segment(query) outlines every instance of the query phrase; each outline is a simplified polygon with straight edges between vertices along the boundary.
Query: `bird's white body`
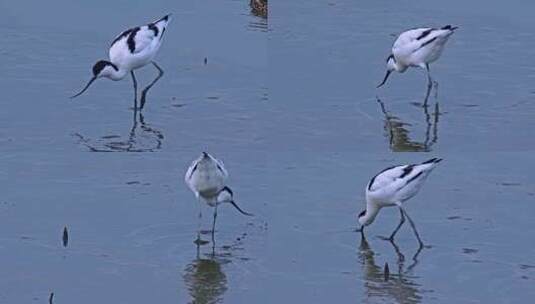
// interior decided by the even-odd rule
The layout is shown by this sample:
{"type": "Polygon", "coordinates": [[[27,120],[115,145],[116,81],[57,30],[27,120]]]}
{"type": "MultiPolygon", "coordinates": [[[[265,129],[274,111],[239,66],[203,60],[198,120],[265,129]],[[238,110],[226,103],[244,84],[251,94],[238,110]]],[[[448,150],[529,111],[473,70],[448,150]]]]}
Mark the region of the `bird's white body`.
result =
{"type": "MultiPolygon", "coordinates": [[[[226,185],[228,174],[222,162],[204,151],[200,157],[193,161],[186,172],[185,181],[188,186],[195,195],[199,201],[203,200],[209,207],[214,207],[214,211],[212,229],[212,238],[215,229],[218,205],[225,203],[229,203],[241,213],[248,216],[253,215],[244,211],[234,202],[232,190],[226,185]]],[[[200,240],[200,231],[201,223],[199,222],[199,229],[198,240],[200,240]]],[[[202,218],[201,206],[199,212],[199,220],[202,218]]]]}
{"type": "Polygon", "coordinates": [[[366,210],[362,217],[359,217],[359,222],[365,226],[371,224],[374,220],[381,208],[386,207],[398,206],[401,207],[403,203],[416,195],[419,191],[427,178],[432,171],[441,160],[435,158],[420,164],[402,165],[389,168],[384,170],[371,179],[366,188],[366,210]]]}
{"type": "Polygon", "coordinates": [[[212,207],[221,202],[220,196],[222,188],[225,188],[228,174],[222,162],[214,157],[207,153],[203,152],[200,157],[192,162],[185,175],[185,181],[188,186],[195,194],[197,198],[202,198],[208,205],[212,207]]]}
{"type": "Polygon", "coordinates": [[[426,65],[435,61],[439,58],[443,51],[445,45],[449,38],[454,32],[454,28],[450,27],[441,29],[425,28],[412,29],[401,33],[394,43],[392,50],[392,54],[395,59],[395,67],[397,72],[403,72],[409,67],[417,67],[426,68],[426,65]]]}
{"type": "Polygon", "coordinates": [[[113,80],[119,80],[125,77],[131,71],[142,67],[150,63],[156,55],[162,43],[163,35],[170,20],[168,16],[149,24],[129,29],[120,34],[113,42],[109,50],[109,56],[110,62],[116,65],[118,70],[111,74],[109,78],[113,80]]]}
{"type": "Polygon", "coordinates": [[[433,28],[419,28],[406,31],[400,34],[394,43],[391,54],[387,59],[387,72],[383,80],[378,86],[379,87],[385,84],[392,71],[396,71],[402,73],[406,71],[409,67],[420,67],[427,70],[429,81],[431,78],[429,68],[429,64],[435,61],[440,57],[449,38],[457,28],[448,25],[439,29],[433,28]]]}
{"type": "Polygon", "coordinates": [[[129,29],[122,33],[114,39],[109,50],[109,57],[110,61],[104,60],[97,61],[92,68],[93,76],[82,90],[70,98],[74,98],[84,93],[95,80],[101,78],[108,78],[115,81],[122,80],[128,73],[132,77],[134,88],[134,109],[137,109],[137,82],[134,71],[150,63],[159,71],[159,75],[142,91],[140,110],[144,107],[148,90],[162,77],[164,72],[153,60],[157,53],[161,45],[164,33],[170,20],[169,14],[162,18],[146,25],[129,29]]]}

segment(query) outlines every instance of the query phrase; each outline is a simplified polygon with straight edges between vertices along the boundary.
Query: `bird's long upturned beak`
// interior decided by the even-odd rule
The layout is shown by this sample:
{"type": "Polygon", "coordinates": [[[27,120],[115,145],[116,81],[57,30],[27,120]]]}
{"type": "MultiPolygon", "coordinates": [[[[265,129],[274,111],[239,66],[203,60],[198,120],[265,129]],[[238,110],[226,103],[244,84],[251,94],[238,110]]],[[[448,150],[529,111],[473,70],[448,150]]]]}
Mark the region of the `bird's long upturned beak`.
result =
{"type": "Polygon", "coordinates": [[[392,71],[391,70],[387,70],[386,74],[381,84],[380,84],[376,87],[378,88],[384,85],[386,82],[388,78],[392,71]]]}
{"type": "Polygon", "coordinates": [[[80,95],[85,92],[88,88],[97,78],[95,77],[91,78],[90,80],[84,88],[78,93],[70,97],[71,99],[76,97],[80,95]]]}
{"type": "Polygon", "coordinates": [[[231,204],[241,213],[248,216],[254,216],[253,214],[243,211],[234,201],[230,201],[231,204]]]}

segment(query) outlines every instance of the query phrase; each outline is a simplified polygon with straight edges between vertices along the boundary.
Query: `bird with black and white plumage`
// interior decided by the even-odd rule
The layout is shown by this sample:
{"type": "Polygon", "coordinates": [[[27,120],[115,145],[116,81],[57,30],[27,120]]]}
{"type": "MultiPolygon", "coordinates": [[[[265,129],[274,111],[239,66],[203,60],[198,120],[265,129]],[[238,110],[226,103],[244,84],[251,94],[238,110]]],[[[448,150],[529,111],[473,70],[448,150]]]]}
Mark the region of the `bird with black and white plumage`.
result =
{"type": "Polygon", "coordinates": [[[104,77],[116,81],[120,80],[130,74],[132,78],[134,87],[134,109],[137,109],[137,80],[133,71],[150,63],[158,70],[159,74],[147,87],[142,90],[139,109],[143,109],[146,101],[146,95],[149,89],[162,77],[164,72],[160,66],[153,60],[157,53],[162,43],[163,37],[170,20],[170,14],[169,14],[149,24],[128,29],[114,39],[109,50],[109,60],[100,60],[95,63],[92,69],[93,76],[84,88],[78,93],[70,98],[74,98],[85,92],[96,79],[104,77]]]}
{"type": "Polygon", "coordinates": [[[432,86],[432,79],[430,73],[429,64],[435,61],[440,57],[449,38],[455,31],[458,27],[447,25],[441,28],[419,28],[406,31],[400,34],[394,43],[391,54],[386,58],[387,66],[387,71],[383,80],[377,87],[383,86],[392,72],[395,71],[402,73],[406,71],[408,67],[419,67],[427,70],[428,80],[428,86],[432,86]]]}
{"type": "Polygon", "coordinates": [[[365,227],[373,223],[380,210],[384,207],[388,207],[399,206],[401,217],[400,222],[388,239],[393,241],[394,237],[405,221],[405,216],[409,221],[411,226],[418,240],[420,247],[423,247],[423,243],[413,222],[403,207],[403,203],[415,196],[421,188],[429,175],[441,161],[443,159],[437,158],[433,158],[420,164],[412,164],[395,166],[385,169],[373,177],[368,184],[366,190],[366,209],[361,212],[358,216],[358,221],[361,226],[359,230],[363,235],[365,227]]]}
{"type": "MultiPolygon", "coordinates": [[[[185,177],[186,184],[195,195],[199,202],[203,201],[209,206],[214,208],[212,231],[212,237],[215,230],[215,226],[216,222],[218,205],[225,203],[229,203],[237,209],[240,213],[249,216],[253,215],[244,211],[235,203],[232,190],[226,185],[228,177],[228,173],[224,166],[223,162],[206,152],[202,152],[200,156],[192,162],[187,171],[185,177]]],[[[202,216],[201,204],[199,205],[199,226],[202,216]]],[[[200,225],[199,228],[198,241],[200,238],[200,225]]]]}

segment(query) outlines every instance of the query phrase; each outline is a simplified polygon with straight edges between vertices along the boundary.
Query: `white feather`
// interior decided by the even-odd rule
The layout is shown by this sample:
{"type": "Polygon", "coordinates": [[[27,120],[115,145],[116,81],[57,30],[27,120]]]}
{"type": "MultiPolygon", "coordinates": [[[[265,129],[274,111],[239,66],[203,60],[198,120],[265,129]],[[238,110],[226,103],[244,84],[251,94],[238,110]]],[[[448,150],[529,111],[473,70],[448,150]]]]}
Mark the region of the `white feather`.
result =
{"type": "Polygon", "coordinates": [[[219,160],[207,153],[202,153],[200,157],[192,162],[185,175],[185,181],[192,192],[194,192],[196,196],[205,200],[209,205],[214,206],[217,201],[217,197],[221,190],[225,187],[228,177],[228,173],[225,168],[223,163],[219,160]]]}
{"type": "Polygon", "coordinates": [[[388,168],[379,173],[371,179],[366,188],[366,210],[363,216],[359,218],[359,222],[364,225],[368,225],[372,223],[382,207],[400,206],[406,201],[415,196],[419,191],[429,175],[442,159],[432,159],[420,164],[402,165],[388,168]]]}
{"type": "Polygon", "coordinates": [[[155,35],[155,31],[150,29],[148,24],[137,28],[134,28],[124,32],[116,38],[109,51],[109,57],[111,62],[117,65],[119,69],[132,70],[139,68],[151,62],[154,58],[161,45],[163,34],[169,22],[163,19],[151,24],[157,28],[157,35],[155,35]],[[134,49],[130,50],[129,39],[133,40],[134,49]]]}
{"type": "Polygon", "coordinates": [[[425,65],[436,61],[440,56],[449,37],[454,33],[454,29],[444,29],[422,28],[407,30],[399,35],[399,36],[394,43],[392,51],[397,64],[406,67],[420,67],[425,68],[425,65]]]}

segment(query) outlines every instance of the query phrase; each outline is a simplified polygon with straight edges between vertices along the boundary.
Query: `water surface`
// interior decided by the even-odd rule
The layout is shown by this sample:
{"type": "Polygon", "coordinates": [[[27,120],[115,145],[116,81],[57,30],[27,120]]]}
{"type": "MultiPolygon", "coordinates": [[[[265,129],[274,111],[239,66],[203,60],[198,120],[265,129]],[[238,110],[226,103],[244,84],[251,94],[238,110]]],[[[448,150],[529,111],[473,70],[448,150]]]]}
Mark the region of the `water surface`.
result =
{"type": "MultiPolygon", "coordinates": [[[[191,3],[160,0],[149,3],[109,2],[0,3],[2,93],[0,119],[0,181],[4,190],[0,200],[0,265],[4,274],[0,280],[0,303],[43,302],[54,292],[54,303],[273,303],[277,302],[316,303],[524,303],[535,296],[532,286],[535,275],[532,214],[535,191],[532,171],[535,146],[531,136],[533,126],[535,68],[532,63],[533,37],[532,5],[516,1],[494,8],[479,0],[470,5],[457,1],[433,5],[422,1],[394,4],[384,1],[361,5],[348,0],[272,2],[269,21],[252,15],[246,1],[191,3]],[[157,60],[166,73],[150,92],[144,114],[132,113],[132,83],[101,80],[75,101],[67,99],[88,80],[93,62],[106,56],[106,46],[126,27],[142,24],[170,12],[174,17],[157,60]],[[421,193],[406,205],[428,247],[419,252],[408,225],[401,230],[394,245],[376,237],[390,234],[400,215],[395,209],[384,210],[368,230],[365,241],[355,231],[356,215],[364,207],[364,186],[375,173],[392,164],[423,161],[434,156],[445,159],[430,177],[421,193]],[[222,159],[231,175],[230,183],[241,206],[257,216],[247,219],[231,208],[220,208],[215,244],[195,246],[198,205],[182,179],[188,165],[203,149],[222,159]],[[425,74],[417,69],[393,76],[383,89],[374,89],[384,74],[384,62],[396,34],[403,29],[423,25],[438,26],[449,23],[460,26],[440,60],[431,67],[439,88],[430,95],[428,109],[416,106],[425,96],[425,74]],[[67,248],[62,245],[63,227],[70,233],[67,248]],[[384,268],[388,262],[390,275],[386,282],[384,268]]],[[[157,75],[149,66],[137,72],[140,87],[157,75]]],[[[203,225],[210,225],[211,210],[204,209],[203,225]]]]}

